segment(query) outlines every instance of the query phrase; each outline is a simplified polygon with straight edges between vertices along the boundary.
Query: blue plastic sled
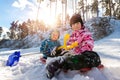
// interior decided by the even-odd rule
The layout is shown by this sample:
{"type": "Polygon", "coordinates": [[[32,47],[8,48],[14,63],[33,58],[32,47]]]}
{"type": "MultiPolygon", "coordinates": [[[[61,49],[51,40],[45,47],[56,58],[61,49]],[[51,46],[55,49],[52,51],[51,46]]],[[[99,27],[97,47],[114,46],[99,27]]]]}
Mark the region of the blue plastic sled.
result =
{"type": "Polygon", "coordinates": [[[15,51],[15,52],[11,54],[8,58],[6,65],[7,66],[12,66],[10,67],[17,65],[17,63],[18,63],[21,56],[20,53],[20,51],[15,51]]]}

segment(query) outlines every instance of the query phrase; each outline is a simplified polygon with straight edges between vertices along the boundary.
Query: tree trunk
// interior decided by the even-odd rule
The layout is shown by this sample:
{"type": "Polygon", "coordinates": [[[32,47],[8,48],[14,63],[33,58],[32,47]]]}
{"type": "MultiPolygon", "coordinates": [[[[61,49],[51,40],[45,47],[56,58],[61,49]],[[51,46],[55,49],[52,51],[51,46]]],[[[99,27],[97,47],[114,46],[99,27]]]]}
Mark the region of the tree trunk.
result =
{"type": "Polygon", "coordinates": [[[50,17],[51,15],[51,0],[50,2],[50,17]]]}
{"type": "Polygon", "coordinates": [[[84,6],[84,0],[82,0],[82,5],[83,3],[82,10],[83,21],[85,21],[85,18],[84,13],[85,15],[84,6]]]}
{"type": "Polygon", "coordinates": [[[98,0],[97,1],[97,11],[96,9],[97,13],[97,17],[99,17],[99,13],[98,4],[98,0]]]}
{"type": "Polygon", "coordinates": [[[73,12],[74,14],[74,0],[72,0],[72,4],[73,12]]]}
{"type": "Polygon", "coordinates": [[[109,5],[108,3],[109,7],[109,16],[111,17],[112,16],[111,13],[111,0],[109,0],[109,5]]]}
{"type": "Polygon", "coordinates": [[[66,26],[66,22],[67,10],[67,0],[65,2],[65,24],[66,26]]]}
{"type": "Polygon", "coordinates": [[[56,19],[57,11],[57,0],[55,0],[55,5],[56,3],[55,7],[56,5],[55,10],[55,17],[56,19]]]}

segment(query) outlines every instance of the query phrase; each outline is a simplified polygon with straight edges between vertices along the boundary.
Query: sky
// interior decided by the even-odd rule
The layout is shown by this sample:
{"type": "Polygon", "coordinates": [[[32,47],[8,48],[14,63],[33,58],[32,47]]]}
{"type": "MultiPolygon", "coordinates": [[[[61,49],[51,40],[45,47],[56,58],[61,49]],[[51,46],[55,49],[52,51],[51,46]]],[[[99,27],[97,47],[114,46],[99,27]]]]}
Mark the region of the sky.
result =
{"type": "Polygon", "coordinates": [[[8,26],[8,24],[10,24],[10,22],[8,22],[9,21],[10,21],[12,16],[10,16],[13,13],[10,11],[12,9],[12,6],[11,5],[14,2],[14,0],[6,0],[6,1],[5,0],[0,0],[0,26],[4,26],[5,27],[5,26],[8,26]],[[7,21],[7,22],[6,22],[7,21]]]}
{"type": "MultiPolygon", "coordinates": [[[[65,74],[62,70],[59,75],[51,79],[51,80],[116,80],[120,80],[120,35],[119,37],[120,31],[120,19],[118,22],[117,20],[115,21],[113,20],[112,22],[114,25],[115,30],[114,31],[112,34],[100,40],[96,41],[95,42],[94,51],[95,51],[99,54],[102,61],[102,64],[105,66],[104,69],[100,70],[96,69],[98,68],[93,68],[88,72],[83,74],[78,71],[69,71],[66,73],[65,74]]],[[[0,49],[0,79],[3,80],[50,80],[50,79],[47,79],[45,73],[46,73],[45,66],[45,65],[41,63],[40,58],[41,54],[39,52],[39,47],[36,47],[32,48],[25,49],[13,50],[8,50],[7,52],[5,48],[2,52],[2,49],[0,49]],[[22,56],[21,58],[20,56],[20,60],[17,65],[12,67],[6,66],[6,62],[8,59],[9,54],[11,54],[15,52],[16,51],[20,51],[22,56]]],[[[35,38],[28,37],[30,38],[25,40],[30,40],[36,42],[33,40],[37,39],[35,36],[35,38]]],[[[50,58],[48,58],[47,60],[49,63],[50,58]]]]}
{"type": "Polygon", "coordinates": [[[10,23],[15,20],[22,20],[20,21],[27,20],[30,16],[31,12],[34,13],[33,8],[36,6],[32,7],[33,5],[33,1],[31,0],[30,1],[24,0],[0,0],[0,11],[1,9],[0,14],[0,26],[5,27],[10,27],[10,23]]]}
{"type": "MultiPolygon", "coordinates": [[[[0,26],[9,28],[10,26],[10,22],[11,24],[14,20],[15,21],[19,20],[20,24],[22,21],[27,21],[28,18],[32,19],[36,19],[37,18],[38,6],[37,0],[0,0],[0,26]]],[[[54,14],[50,16],[52,17],[49,16],[50,12],[49,13],[49,8],[47,7],[49,2],[48,1],[50,0],[45,0],[45,1],[41,3],[39,13],[39,19],[40,17],[44,20],[47,20],[47,23],[49,18],[53,18],[55,13],[54,11],[55,7],[54,6],[56,5],[52,4],[53,7],[52,8],[52,14],[54,14]]],[[[57,6],[58,6],[57,12],[58,12],[62,11],[61,6],[59,3],[59,1],[57,6]]],[[[69,9],[68,12],[71,13],[72,11],[73,10],[69,9]]],[[[68,2],[68,4],[72,5],[71,4],[73,3],[68,2]]],[[[72,7],[68,5],[69,7],[70,8],[72,7]]]]}

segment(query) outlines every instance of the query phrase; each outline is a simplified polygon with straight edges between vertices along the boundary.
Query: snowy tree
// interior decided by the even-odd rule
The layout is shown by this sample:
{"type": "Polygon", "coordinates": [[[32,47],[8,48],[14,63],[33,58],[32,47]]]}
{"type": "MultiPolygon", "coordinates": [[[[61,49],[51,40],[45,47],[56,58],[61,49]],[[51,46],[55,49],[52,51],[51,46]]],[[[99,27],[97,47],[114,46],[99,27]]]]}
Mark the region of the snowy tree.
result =
{"type": "Polygon", "coordinates": [[[2,27],[0,27],[0,38],[1,36],[1,35],[3,31],[2,27]]]}

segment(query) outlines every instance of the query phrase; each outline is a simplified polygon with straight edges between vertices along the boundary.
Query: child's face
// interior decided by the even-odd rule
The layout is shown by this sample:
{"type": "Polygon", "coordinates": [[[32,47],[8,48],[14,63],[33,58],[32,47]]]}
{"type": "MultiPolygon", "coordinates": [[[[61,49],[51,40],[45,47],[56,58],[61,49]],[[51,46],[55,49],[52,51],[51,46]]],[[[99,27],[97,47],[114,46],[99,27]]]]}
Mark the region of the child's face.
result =
{"type": "Polygon", "coordinates": [[[59,32],[52,32],[51,35],[51,40],[56,41],[54,40],[58,40],[59,36],[59,32]]]}
{"type": "Polygon", "coordinates": [[[77,30],[81,29],[81,24],[82,23],[78,22],[74,24],[72,24],[72,30],[77,30]]]}

